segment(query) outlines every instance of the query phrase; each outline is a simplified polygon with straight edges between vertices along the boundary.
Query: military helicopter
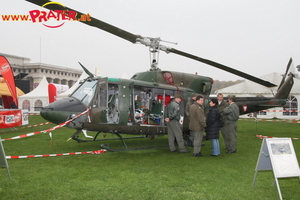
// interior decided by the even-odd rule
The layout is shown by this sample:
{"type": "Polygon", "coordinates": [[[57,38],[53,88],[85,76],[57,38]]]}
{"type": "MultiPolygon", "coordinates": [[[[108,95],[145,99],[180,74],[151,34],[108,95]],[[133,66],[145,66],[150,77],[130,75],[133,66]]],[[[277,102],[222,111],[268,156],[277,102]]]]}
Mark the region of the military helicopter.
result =
{"type": "MultiPolygon", "coordinates": [[[[57,124],[60,124],[87,110],[89,111],[74,120],[66,126],[77,130],[70,138],[81,142],[89,140],[82,140],[78,138],[78,134],[85,130],[98,132],[94,138],[89,141],[97,141],[97,137],[100,132],[117,134],[122,140],[121,133],[125,134],[155,137],[153,136],[167,134],[167,128],[164,122],[164,112],[167,104],[171,101],[173,96],[179,93],[183,98],[181,105],[180,104],[184,135],[189,133],[187,117],[185,115],[184,108],[192,94],[197,94],[202,95],[205,99],[206,108],[208,107],[209,97],[212,88],[213,78],[202,76],[195,74],[189,74],[181,72],[165,71],[158,68],[157,54],[161,51],[168,53],[172,53],[195,60],[234,74],[267,87],[275,87],[276,85],[219,63],[209,60],[172,48],[162,45],[160,38],[145,37],[131,33],[99,20],[92,17],[90,21],[80,21],[84,24],[98,28],[133,43],[139,43],[144,45],[150,49],[152,62],[150,70],[134,74],[131,79],[100,77],[96,77],[81,64],[80,64],[89,77],[80,83],[77,89],[68,97],[52,103],[42,109],[40,113],[43,118],[57,124]]],[[[286,100],[293,85],[293,74],[287,74],[291,63],[290,58],[286,72],[276,94],[273,98],[257,97],[237,98],[236,102],[240,108],[240,114],[250,113],[273,107],[281,106],[285,105],[286,100]]],[[[51,1],[45,0],[25,0],[37,5],[42,6],[51,1]]],[[[46,8],[53,10],[61,10],[61,6],[56,4],[49,4],[46,8]]],[[[75,12],[79,15],[83,14],[70,8],[65,7],[66,10],[75,12]]]]}

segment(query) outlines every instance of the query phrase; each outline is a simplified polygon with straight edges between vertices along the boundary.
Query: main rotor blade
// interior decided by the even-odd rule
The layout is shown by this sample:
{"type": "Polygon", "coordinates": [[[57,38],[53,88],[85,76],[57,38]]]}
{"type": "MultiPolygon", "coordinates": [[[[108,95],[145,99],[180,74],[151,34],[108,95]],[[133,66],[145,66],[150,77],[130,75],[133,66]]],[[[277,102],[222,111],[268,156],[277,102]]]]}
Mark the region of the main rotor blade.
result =
{"type": "Polygon", "coordinates": [[[280,84],[278,88],[278,90],[279,90],[285,81],[285,79],[289,70],[292,63],[292,59],[291,57],[286,68],[286,70],[285,74],[284,74],[280,84]]]}
{"type": "Polygon", "coordinates": [[[79,62],[78,62],[82,68],[85,72],[85,73],[89,75],[90,78],[93,78],[95,76],[87,69],[79,62]]]}
{"type": "MultiPolygon", "coordinates": [[[[89,18],[92,20],[88,21],[79,21],[90,26],[92,26],[103,30],[117,36],[129,41],[133,43],[136,43],[136,39],[139,38],[141,38],[141,36],[132,34],[132,33],[126,31],[121,29],[102,21],[92,17],[89,18]]],[[[52,2],[53,1],[43,0],[25,0],[27,1],[37,5],[42,6],[48,3],[52,2]]],[[[48,4],[46,7],[47,9],[52,10],[62,10],[62,6],[53,2],[52,4],[48,4]]],[[[66,7],[64,7],[64,10],[74,11],[78,14],[76,15],[79,16],[86,15],[82,13],[73,9],[66,7]]]]}
{"type": "MultiPolygon", "coordinates": [[[[163,47],[161,44],[161,50],[168,52],[172,52],[179,55],[199,61],[231,73],[244,78],[250,80],[267,87],[273,87],[277,85],[271,83],[242,72],[226,66],[206,59],[201,58],[197,56],[180,51],[173,48],[163,47]]],[[[114,26],[92,17],[89,17],[92,19],[89,21],[79,21],[90,26],[92,26],[100,29],[117,36],[129,41],[133,43],[139,42],[148,46],[152,45],[151,41],[148,41],[149,38],[146,38],[139,35],[136,35],[121,29],[114,26]]],[[[46,0],[25,0],[27,1],[40,6],[44,6],[47,3],[52,3],[47,5],[47,9],[54,10],[61,10],[62,8],[63,7],[55,2],[53,2],[46,0]]],[[[74,11],[79,15],[84,15],[84,14],[73,9],[66,7],[65,6],[64,10],[74,11]]]]}
{"type": "Polygon", "coordinates": [[[267,87],[272,87],[277,86],[274,84],[269,82],[258,78],[253,76],[237,70],[219,63],[209,60],[193,55],[185,52],[183,52],[173,48],[168,48],[167,51],[180,55],[185,57],[190,58],[203,63],[207,64],[231,73],[244,78],[252,81],[267,87]]]}

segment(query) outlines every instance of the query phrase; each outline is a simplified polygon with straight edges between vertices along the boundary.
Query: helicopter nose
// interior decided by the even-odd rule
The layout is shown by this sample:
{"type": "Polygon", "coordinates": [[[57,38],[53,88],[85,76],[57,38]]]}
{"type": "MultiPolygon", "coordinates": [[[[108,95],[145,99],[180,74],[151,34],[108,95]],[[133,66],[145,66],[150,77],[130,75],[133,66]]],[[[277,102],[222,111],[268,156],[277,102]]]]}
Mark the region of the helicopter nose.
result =
{"type": "Polygon", "coordinates": [[[65,122],[70,116],[75,114],[76,115],[83,112],[87,109],[85,105],[84,105],[79,101],[73,98],[69,97],[54,102],[45,107],[41,109],[40,113],[43,118],[53,123],[58,124],[65,122]]]}

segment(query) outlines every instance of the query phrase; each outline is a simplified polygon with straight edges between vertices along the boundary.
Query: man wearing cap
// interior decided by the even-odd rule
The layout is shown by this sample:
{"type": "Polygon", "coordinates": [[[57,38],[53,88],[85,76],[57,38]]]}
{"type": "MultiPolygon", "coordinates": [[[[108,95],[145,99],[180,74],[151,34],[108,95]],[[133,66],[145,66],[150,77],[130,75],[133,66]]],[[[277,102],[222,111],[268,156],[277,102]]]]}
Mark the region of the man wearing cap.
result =
{"type": "Polygon", "coordinates": [[[224,112],[223,110],[226,119],[224,129],[225,127],[225,131],[228,135],[228,148],[226,153],[236,153],[237,137],[236,133],[237,127],[236,121],[239,119],[239,108],[237,104],[235,102],[235,97],[231,96],[232,97],[228,97],[228,100],[229,106],[224,109],[224,112]]]}
{"type": "Polygon", "coordinates": [[[190,151],[185,149],[182,133],[181,126],[179,122],[180,118],[180,107],[179,105],[181,101],[181,95],[179,94],[175,94],[174,96],[174,100],[169,103],[166,108],[165,115],[165,121],[167,125],[168,131],[168,137],[169,147],[172,153],[177,151],[174,143],[176,138],[180,153],[189,153],[190,151]]]}
{"type": "Polygon", "coordinates": [[[203,106],[204,104],[204,100],[203,96],[200,96],[200,95],[196,97],[196,100],[192,106],[191,104],[190,111],[190,118],[189,129],[190,129],[194,139],[193,142],[194,149],[193,152],[193,156],[197,156],[198,157],[203,156],[201,153],[201,146],[203,137],[203,133],[205,129],[206,125],[206,119],[203,106]]]}

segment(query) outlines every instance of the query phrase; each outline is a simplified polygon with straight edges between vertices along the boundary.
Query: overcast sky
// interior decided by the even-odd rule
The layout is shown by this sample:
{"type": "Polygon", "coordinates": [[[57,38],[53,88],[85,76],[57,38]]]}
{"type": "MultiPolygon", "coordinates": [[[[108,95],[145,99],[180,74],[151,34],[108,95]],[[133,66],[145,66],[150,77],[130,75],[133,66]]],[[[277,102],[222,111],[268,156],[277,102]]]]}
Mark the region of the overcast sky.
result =
{"type": "MultiPolygon", "coordinates": [[[[294,66],[300,65],[300,0],[294,0],[180,0],[89,0],[85,1],[73,0],[60,0],[59,3],[84,13],[88,13],[93,17],[111,24],[134,34],[151,37],[159,37],[163,40],[179,43],[177,45],[162,43],[166,46],[175,48],[234,68],[258,77],[274,72],[283,73],[290,57],[294,59],[294,66]]],[[[78,22],[67,22],[59,28],[47,28],[40,23],[4,21],[0,17],[0,52],[30,58],[32,63],[38,62],[72,68],[81,69],[78,63],[79,61],[93,73],[98,66],[103,76],[114,77],[121,77],[125,74],[130,78],[134,73],[148,70],[150,66],[149,48],[139,44],[133,44],[123,39],[103,31],[78,22]]],[[[211,77],[216,80],[236,80],[241,78],[205,64],[171,53],[160,52],[159,61],[159,67],[164,70],[182,71],[211,77]]],[[[29,14],[30,10],[40,9],[40,7],[23,0],[1,0],[0,15],[14,14],[18,15],[29,14]]]]}

